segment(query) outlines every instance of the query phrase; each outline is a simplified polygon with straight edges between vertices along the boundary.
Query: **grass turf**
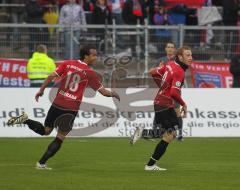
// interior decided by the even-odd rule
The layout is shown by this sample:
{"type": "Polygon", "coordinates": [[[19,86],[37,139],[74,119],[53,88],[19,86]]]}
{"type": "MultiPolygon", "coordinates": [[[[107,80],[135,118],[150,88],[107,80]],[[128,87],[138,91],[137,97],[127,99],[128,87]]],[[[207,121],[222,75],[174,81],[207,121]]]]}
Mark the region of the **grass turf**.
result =
{"type": "Polygon", "coordinates": [[[42,190],[46,189],[53,190],[135,190],[154,190],[158,189],[165,190],[216,190],[238,190],[240,185],[240,153],[239,149],[240,145],[240,138],[188,138],[183,142],[174,141],[169,147],[166,153],[159,164],[160,166],[169,169],[166,171],[156,172],[147,172],[143,170],[145,164],[148,160],[157,142],[151,142],[143,140],[139,141],[135,146],[129,146],[127,138],[68,138],[64,143],[61,150],[52,158],[48,162],[49,167],[53,167],[52,171],[41,171],[34,169],[35,162],[38,160],[52,139],[48,138],[2,138],[0,141],[0,189],[3,190],[42,190]]]}

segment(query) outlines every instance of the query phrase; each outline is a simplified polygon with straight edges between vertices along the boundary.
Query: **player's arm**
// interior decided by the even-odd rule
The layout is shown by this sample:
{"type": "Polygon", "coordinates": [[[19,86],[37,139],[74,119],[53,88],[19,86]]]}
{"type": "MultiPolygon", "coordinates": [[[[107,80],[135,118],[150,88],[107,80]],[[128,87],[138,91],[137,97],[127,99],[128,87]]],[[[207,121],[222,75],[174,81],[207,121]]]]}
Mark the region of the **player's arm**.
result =
{"type": "Polygon", "coordinates": [[[153,69],[157,67],[163,67],[165,65],[163,60],[161,59],[160,59],[149,69],[148,73],[150,73],[151,69],[153,69]]]}
{"type": "Polygon", "coordinates": [[[149,73],[153,78],[157,77],[155,78],[162,78],[163,75],[166,69],[166,67],[164,66],[160,67],[151,68],[149,71],[149,73]]]}
{"type": "Polygon", "coordinates": [[[55,72],[54,72],[48,76],[43,83],[40,89],[35,96],[35,100],[38,102],[39,97],[42,96],[43,96],[45,88],[57,77],[58,77],[57,73],[55,72]]]}
{"type": "Polygon", "coordinates": [[[114,97],[120,101],[120,98],[118,94],[114,91],[110,91],[103,87],[103,86],[97,91],[100,92],[103,96],[110,97],[114,97]]]}
{"type": "Polygon", "coordinates": [[[182,100],[181,93],[181,84],[184,78],[184,75],[183,75],[179,73],[175,73],[174,76],[171,88],[170,94],[172,98],[182,106],[180,110],[180,112],[182,116],[182,117],[186,117],[187,111],[187,106],[183,99],[182,100]]]}
{"type": "Polygon", "coordinates": [[[184,106],[186,104],[182,98],[181,95],[180,90],[176,88],[172,87],[170,93],[171,97],[182,106],[184,106]]]}
{"type": "Polygon", "coordinates": [[[158,66],[159,68],[160,66],[160,68],[164,66],[164,61],[160,61],[159,65],[158,66]]]}
{"type": "Polygon", "coordinates": [[[182,117],[186,117],[187,111],[187,106],[183,99],[182,100],[181,94],[179,89],[175,88],[171,88],[171,89],[170,93],[172,98],[182,106],[180,109],[180,114],[182,117]]]}
{"type": "Polygon", "coordinates": [[[108,90],[102,85],[101,80],[97,74],[98,73],[96,73],[92,70],[87,70],[87,74],[89,79],[89,81],[88,85],[94,90],[100,92],[103,96],[110,97],[114,97],[118,99],[120,102],[120,98],[118,94],[114,91],[110,91],[108,90]]]}
{"type": "Polygon", "coordinates": [[[160,87],[161,87],[161,84],[162,78],[166,69],[166,67],[164,66],[160,68],[160,67],[153,68],[149,70],[149,73],[153,78],[156,84],[160,87]]]}

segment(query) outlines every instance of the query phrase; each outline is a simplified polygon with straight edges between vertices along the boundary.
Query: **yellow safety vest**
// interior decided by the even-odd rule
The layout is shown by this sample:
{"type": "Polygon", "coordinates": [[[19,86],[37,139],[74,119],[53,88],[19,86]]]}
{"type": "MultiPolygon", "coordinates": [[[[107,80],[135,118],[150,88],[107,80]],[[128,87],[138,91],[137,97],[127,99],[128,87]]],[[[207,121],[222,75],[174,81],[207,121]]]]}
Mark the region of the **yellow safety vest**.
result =
{"type": "Polygon", "coordinates": [[[56,66],[53,60],[54,59],[49,58],[46,54],[37,52],[35,52],[32,57],[28,62],[27,67],[27,71],[28,77],[30,80],[33,79],[44,79],[56,69],[56,66]]]}

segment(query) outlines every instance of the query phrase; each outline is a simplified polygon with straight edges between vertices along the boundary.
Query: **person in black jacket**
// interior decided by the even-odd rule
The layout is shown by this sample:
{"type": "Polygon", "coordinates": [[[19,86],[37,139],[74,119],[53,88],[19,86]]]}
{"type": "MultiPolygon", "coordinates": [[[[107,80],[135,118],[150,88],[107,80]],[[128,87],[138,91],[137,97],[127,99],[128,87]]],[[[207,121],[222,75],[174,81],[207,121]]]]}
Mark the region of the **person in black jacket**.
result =
{"type": "Polygon", "coordinates": [[[122,15],[124,22],[129,25],[133,25],[138,24],[138,20],[139,22],[139,24],[144,24],[144,20],[146,17],[146,5],[145,1],[141,0],[126,0],[126,1],[123,8],[122,15]]]}
{"type": "MultiPolygon", "coordinates": [[[[97,0],[92,13],[92,24],[98,24],[105,25],[112,24],[112,15],[110,10],[107,5],[106,0],[97,0]]],[[[95,30],[97,40],[97,44],[106,44],[102,42],[105,42],[106,28],[99,28],[95,30]]],[[[103,46],[103,49],[100,50],[104,53],[105,48],[103,46]]]]}
{"type": "MultiPolygon", "coordinates": [[[[148,5],[147,1],[143,0],[126,0],[122,11],[122,17],[125,24],[130,25],[134,25],[139,24],[143,25],[144,23],[144,19],[147,18],[147,13],[148,5]]],[[[136,35],[132,35],[127,37],[129,37],[128,44],[129,45],[131,49],[132,55],[134,57],[144,56],[144,51],[145,53],[144,46],[144,38],[143,34],[139,34],[136,29],[131,29],[128,31],[136,32],[136,35]],[[139,35],[140,39],[139,37],[140,44],[136,44],[138,43],[137,35],[139,35]],[[139,54],[140,52],[140,56],[139,54]]]]}
{"type": "MultiPolygon", "coordinates": [[[[237,26],[238,18],[238,12],[240,9],[240,0],[222,0],[223,12],[223,22],[224,26],[237,26]]],[[[238,31],[236,30],[226,30],[225,33],[225,45],[226,57],[224,58],[230,59],[234,54],[236,50],[238,42],[238,31]]]]}
{"type": "Polygon", "coordinates": [[[230,65],[230,71],[233,76],[233,86],[231,87],[236,88],[240,88],[240,55],[236,55],[238,56],[234,56],[231,60],[230,65]]]}
{"type": "MultiPolygon", "coordinates": [[[[45,22],[43,20],[44,8],[36,2],[38,1],[36,0],[28,0],[30,1],[26,1],[25,7],[26,11],[26,22],[30,24],[45,24],[45,22]]],[[[48,30],[47,28],[33,27],[34,28],[29,28],[29,34],[30,38],[29,43],[29,55],[31,56],[35,49],[36,45],[43,43],[48,41],[48,30]]]]}

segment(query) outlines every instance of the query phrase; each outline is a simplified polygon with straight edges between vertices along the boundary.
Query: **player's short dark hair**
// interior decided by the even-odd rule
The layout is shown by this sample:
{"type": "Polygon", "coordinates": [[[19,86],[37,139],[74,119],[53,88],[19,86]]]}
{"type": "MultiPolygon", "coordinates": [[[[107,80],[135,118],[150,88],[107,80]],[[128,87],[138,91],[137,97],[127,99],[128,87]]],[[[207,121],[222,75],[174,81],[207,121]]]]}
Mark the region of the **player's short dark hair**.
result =
{"type": "Polygon", "coordinates": [[[90,55],[90,50],[92,49],[96,49],[96,47],[92,45],[87,45],[89,46],[83,46],[80,51],[80,60],[82,60],[83,61],[86,55],[90,55]]]}
{"type": "Polygon", "coordinates": [[[36,50],[37,52],[42,53],[46,53],[47,49],[47,46],[43,44],[39,44],[38,46],[37,44],[36,50]]]}
{"type": "Polygon", "coordinates": [[[165,45],[166,48],[168,44],[173,44],[174,46],[175,47],[176,47],[175,43],[171,41],[168,41],[165,45]]]}
{"type": "Polygon", "coordinates": [[[183,55],[183,52],[186,50],[190,50],[192,49],[188,46],[183,46],[179,48],[176,53],[176,56],[183,55]]]}

